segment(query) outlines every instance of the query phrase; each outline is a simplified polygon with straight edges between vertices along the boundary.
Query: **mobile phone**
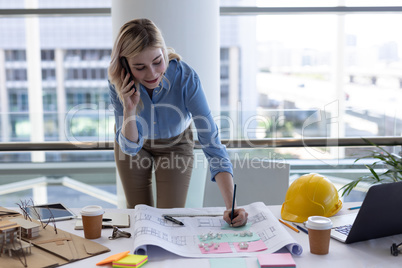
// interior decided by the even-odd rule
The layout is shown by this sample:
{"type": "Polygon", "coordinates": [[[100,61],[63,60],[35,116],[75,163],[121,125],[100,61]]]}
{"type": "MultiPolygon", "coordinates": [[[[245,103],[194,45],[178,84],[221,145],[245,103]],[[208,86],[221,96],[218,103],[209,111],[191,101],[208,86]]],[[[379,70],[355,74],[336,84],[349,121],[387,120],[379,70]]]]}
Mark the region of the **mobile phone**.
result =
{"type": "MultiPolygon", "coordinates": [[[[132,73],[130,68],[129,67],[128,62],[126,58],[127,57],[122,57],[120,58],[121,62],[121,63],[127,74],[128,73],[130,77],[130,82],[133,81],[134,81],[134,77],[132,73]]],[[[135,91],[135,92],[137,91],[135,85],[133,85],[132,89],[136,90],[135,91]]]]}

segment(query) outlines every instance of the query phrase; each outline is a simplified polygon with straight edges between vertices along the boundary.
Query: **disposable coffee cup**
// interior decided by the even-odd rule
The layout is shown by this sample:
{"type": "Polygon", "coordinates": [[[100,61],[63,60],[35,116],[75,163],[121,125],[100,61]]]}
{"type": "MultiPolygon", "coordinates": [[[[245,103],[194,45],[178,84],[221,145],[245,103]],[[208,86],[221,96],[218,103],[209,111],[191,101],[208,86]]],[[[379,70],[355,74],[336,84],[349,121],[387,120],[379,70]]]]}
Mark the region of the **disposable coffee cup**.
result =
{"type": "Polygon", "coordinates": [[[104,212],[105,212],[101,206],[94,205],[90,205],[83,208],[82,207],[81,213],[85,238],[88,239],[96,239],[101,237],[102,224],[102,220],[104,212]]]}
{"type": "Polygon", "coordinates": [[[308,230],[309,242],[310,248],[310,252],[313,254],[323,255],[328,254],[329,250],[330,239],[331,229],[333,225],[331,220],[328,218],[320,216],[312,216],[307,219],[306,226],[308,230]]]}

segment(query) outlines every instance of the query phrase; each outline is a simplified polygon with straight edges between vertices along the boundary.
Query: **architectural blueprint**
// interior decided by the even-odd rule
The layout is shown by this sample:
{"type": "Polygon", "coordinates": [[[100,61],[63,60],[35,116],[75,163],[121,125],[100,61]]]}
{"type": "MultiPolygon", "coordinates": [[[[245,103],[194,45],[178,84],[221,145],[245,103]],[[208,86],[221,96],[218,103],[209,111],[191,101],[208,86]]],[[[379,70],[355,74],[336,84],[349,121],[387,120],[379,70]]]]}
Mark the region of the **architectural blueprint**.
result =
{"type": "Polygon", "coordinates": [[[195,257],[199,258],[204,257],[219,257],[252,256],[263,253],[273,253],[286,246],[293,255],[300,255],[302,252],[302,248],[293,238],[266,206],[263,202],[258,202],[243,206],[249,214],[248,222],[247,226],[240,228],[230,228],[226,222],[222,220],[222,214],[225,208],[189,208],[159,209],[144,205],[136,205],[135,212],[133,221],[134,225],[134,252],[137,254],[147,254],[147,246],[155,246],[160,247],[175,254],[185,257],[195,257]],[[218,244],[225,244],[225,246],[231,248],[230,252],[215,254],[213,253],[205,254],[204,250],[200,250],[201,245],[207,234],[220,234],[219,239],[214,238],[209,241],[218,244]],[[255,252],[236,250],[235,245],[238,242],[249,241],[250,243],[257,240],[264,243],[264,250],[255,252]],[[184,227],[164,219],[162,215],[172,215],[177,219],[184,223],[184,227]],[[245,229],[249,234],[249,236],[245,236],[241,234],[245,229]]]}

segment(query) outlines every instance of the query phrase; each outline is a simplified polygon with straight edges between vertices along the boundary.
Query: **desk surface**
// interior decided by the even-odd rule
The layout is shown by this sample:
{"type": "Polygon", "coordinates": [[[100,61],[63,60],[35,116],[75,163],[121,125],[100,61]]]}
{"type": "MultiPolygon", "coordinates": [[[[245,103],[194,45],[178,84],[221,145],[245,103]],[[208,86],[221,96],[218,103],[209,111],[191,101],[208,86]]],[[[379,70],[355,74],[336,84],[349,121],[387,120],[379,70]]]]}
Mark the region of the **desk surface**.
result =
{"type": "MultiPolygon", "coordinates": [[[[383,238],[360,242],[347,245],[332,239],[330,243],[330,252],[326,255],[314,255],[309,252],[308,236],[304,232],[297,233],[288,228],[289,233],[303,246],[303,252],[301,256],[293,256],[298,268],[331,267],[388,267],[402,267],[402,255],[397,257],[390,255],[390,247],[393,242],[398,244],[402,242],[402,234],[383,238]]],[[[144,267],[150,268],[177,267],[184,267],[201,268],[210,267],[208,259],[183,258],[159,248],[152,248],[148,251],[149,261],[144,267]]],[[[109,256],[123,251],[132,250],[133,238],[120,238],[116,240],[109,240],[108,238],[112,233],[112,229],[103,229],[101,238],[93,240],[111,249],[111,252],[103,254],[62,266],[67,268],[78,267],[112,267],[111,265],[97,266],[95,264],[109,256]]],[[[56,223],[58,227],[64,230],[83,237],[83,230],[74,230],[75,220],[71,220],[56,223]]],[[[257,268],[258,265],[255,257],[246,258],[246,263],[248,268],[257,268]]],[[[346,209],[358,205],[355,203],[346,203],[338,215],[353,212],[346,209]]],[[[269,206],[269,208],[276,217],[280,218],[280,214],[281,206],[269,206]]],[[[107,209],[111,212],[118,211],[133,214],[130,210],[107,209]]],[[[123,229],[123,230],[133,233],[132,227],[123,229]]]]}

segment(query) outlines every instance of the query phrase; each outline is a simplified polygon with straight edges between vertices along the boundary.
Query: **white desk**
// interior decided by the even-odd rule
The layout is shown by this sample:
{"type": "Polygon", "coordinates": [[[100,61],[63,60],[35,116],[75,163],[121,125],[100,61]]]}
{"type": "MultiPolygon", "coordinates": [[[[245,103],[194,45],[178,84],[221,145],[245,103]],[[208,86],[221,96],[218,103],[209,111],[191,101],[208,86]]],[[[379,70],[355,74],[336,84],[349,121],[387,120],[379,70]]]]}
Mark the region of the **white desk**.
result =
{"type": "MultiPolygon", "coordinates": [[[[355,243],[346,245],[335,240],[331,239],[330,246],[330,251],[328,255],[314,255],[309,252],[308,236],[304,232],[297,233],[285,227],[289,232],[303,247],[303,254],[300,256],[294,256],[298,268],[306,268],[323,267],[327,268],[334,267],[338,268],[357,267],[402,267],[402,255],[395,257],[390,254],[390,247],[393,242],[398,244],[402,242],[402,234],[389,237],[355,243]]],[[[183,258],[162,249],[154,248],[148,249],[149,262],[142,267],[151,268],[180,267],[203,268],[210,267],[208,259],[183,258]]],[[[63,266],[67,268],[78,267],[112,267],[111,265],[101,266],[94,265],[109,256],[123,251],[132,250],[133,238],[121,238],[114,240],[107,239],[112,233],[112,229],[103,229],[101,238],[93,240],[110,248],[111,252],[99,255],[63,266]]],[[[83,231],[74,230],[75,220],[58,222],[56,227],[83,237],[83,231]]],[[[247,268],[258,268],[256,258],[246,258],[247,268]]],[[[281,206],[268,206],[275,216],[280,218],[280,214],[281,206]]],[[[356,205],[356,203],[346,203],[339,214],[354,212],[346,209],[356,205]]],[[[123,230],[133,233],[133,228],[124,228],[123,230]]],[[[130,210],[119,210],[125,213],[130,213],[130,210]]],[[[109,209],[110,212],[118,210],[109,209]]]]}

